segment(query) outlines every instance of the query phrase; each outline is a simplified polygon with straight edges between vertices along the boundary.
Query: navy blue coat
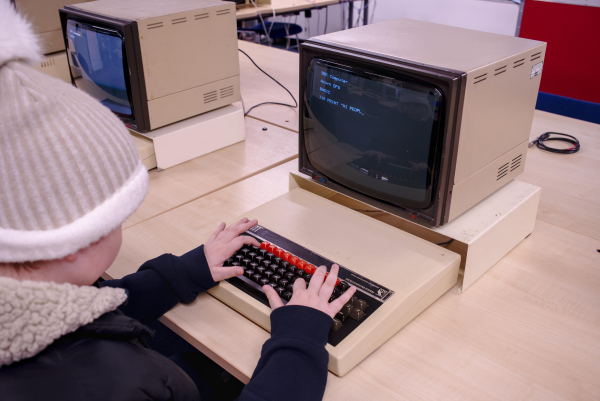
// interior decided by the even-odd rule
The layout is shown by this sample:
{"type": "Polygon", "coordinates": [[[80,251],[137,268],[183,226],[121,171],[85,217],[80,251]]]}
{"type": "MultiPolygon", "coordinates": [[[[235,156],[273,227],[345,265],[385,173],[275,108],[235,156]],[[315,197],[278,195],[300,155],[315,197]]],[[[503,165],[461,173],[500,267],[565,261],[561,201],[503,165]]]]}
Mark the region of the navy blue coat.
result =
{"type": "MultiPolygon", "coordinates": [[[[166,254],[143,264],[137,272],[117,280],[104,281],[101,285],[127,289],[129,299],[118,310],[104,314],[93,322],[57,340],[36,356],[0,368],[0,393],[2,400],[176,400],[199,400],[199,394],[194,382],[171,360],[143,346],[142,336],[150,334],[146,324],[156,319],[180,302],[189,303],[200,293],[217,284],[212,279],[204,254],[203,245],[180,257],[166,254]]],[[[260,360],[250,382],[243,391],[239,401],[270,400],[321,400],[326,386],[328,355],[325,346],[332,319],[322,312],[307,307],[287,306],[276,310],[271,314],[272,336],[263,346],[260,360]]]]}

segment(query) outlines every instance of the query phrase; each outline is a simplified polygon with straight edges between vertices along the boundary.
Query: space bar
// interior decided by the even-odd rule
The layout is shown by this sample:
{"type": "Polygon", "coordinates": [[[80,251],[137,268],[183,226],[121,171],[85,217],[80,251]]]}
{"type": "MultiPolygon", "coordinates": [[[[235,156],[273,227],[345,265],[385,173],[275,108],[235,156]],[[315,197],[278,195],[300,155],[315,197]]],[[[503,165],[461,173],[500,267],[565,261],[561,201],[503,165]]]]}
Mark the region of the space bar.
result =
{"type": "MultiPolygon", "coordinates": [[[[261,286],[244,276],[239,276],[226,280],[231,284],[250,295],[254,298],[258,300],[265,305],[270,306],[268,299],[261,286]]],[[[283,299],[280,300],[285,304],[287,304],[287,301],[283,299]]]]}

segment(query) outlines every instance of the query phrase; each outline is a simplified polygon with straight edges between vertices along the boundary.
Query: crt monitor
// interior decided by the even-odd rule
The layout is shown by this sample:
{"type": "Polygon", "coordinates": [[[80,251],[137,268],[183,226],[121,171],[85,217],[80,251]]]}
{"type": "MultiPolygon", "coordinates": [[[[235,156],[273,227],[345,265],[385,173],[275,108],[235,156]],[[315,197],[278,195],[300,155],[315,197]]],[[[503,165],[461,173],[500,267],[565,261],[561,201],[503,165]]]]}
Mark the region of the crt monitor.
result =
{"type": "Polygon", "coordinates": [[[300,134],[299,169],[319,183],[380,209],[428,226],[439,226],[449,222],[504,185],[523,171],[545,50],[546,43],[406,19],[398,19],[312,38],[302,45],[300,51],[300,134]]]}

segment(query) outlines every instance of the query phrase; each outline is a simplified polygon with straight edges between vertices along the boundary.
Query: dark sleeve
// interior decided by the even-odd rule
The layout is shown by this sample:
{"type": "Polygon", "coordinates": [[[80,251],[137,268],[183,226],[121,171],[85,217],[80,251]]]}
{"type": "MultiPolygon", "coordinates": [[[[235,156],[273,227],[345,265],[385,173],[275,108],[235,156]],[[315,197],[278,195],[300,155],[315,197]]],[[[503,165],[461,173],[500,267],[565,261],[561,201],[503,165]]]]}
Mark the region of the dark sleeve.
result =
{"type": "Polygon", "coordinates": [[[245,387],[238,401],[278,401],[282,400],[315,401],[322,401],[327,379],[327,370],[329,355],[325,348],[332,323],[332,318],[320,311],[309,307],[293,305],[278,308],[271,313],[271,338],[263,345],[261,357],[250,381],[245,387]]]}
{"type": "Polygon", "coordinates": [[[128,295],[127,302],[119,308],[125,315],[137,319],[143,323],[147,323],[161,316],[180,302],[189,303],[196,299],[198,294],[209,289],[217,284],[212,278],[206,259],[203,246],[201,246],[179,257],[169,254],[162,255],[143,264],[137,272],[126,276],[121,279],[105,281],[100,285],[127,289],[128,295]]]}

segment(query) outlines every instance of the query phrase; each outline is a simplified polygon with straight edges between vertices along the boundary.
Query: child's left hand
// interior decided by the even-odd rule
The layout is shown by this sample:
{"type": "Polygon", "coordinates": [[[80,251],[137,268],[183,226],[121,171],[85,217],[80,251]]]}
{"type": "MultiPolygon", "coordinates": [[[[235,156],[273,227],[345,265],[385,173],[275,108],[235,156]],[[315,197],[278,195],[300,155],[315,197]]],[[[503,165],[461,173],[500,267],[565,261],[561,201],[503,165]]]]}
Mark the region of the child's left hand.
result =
{"type": "Polygon", "coordinates": [[[213,280],[216,282],[243,274],[243,269],[238,266],[223,267],[224,262],[245,244],[252,244],[256,246],[261,246],[253,237],[239,235],[258,224],[257,220],[248,221],[246,217],[238,222],[233,224],[226,228],[225,223],[221,223],[208,240],[204,246],[204,252],[213,280]]]}

